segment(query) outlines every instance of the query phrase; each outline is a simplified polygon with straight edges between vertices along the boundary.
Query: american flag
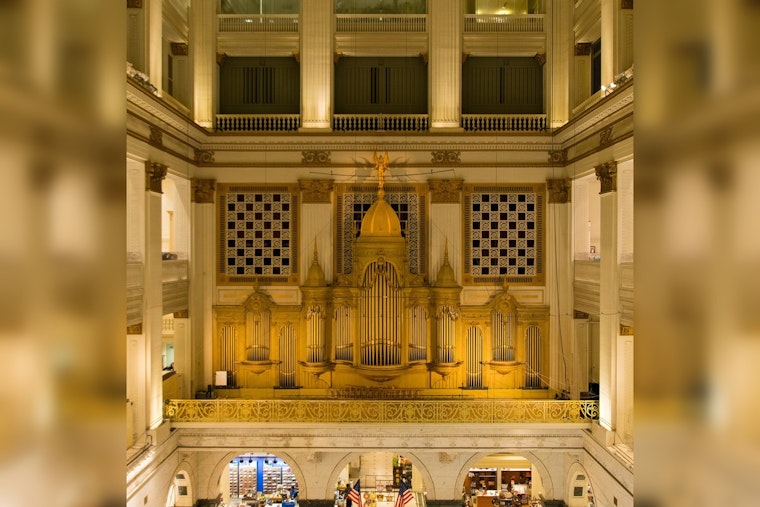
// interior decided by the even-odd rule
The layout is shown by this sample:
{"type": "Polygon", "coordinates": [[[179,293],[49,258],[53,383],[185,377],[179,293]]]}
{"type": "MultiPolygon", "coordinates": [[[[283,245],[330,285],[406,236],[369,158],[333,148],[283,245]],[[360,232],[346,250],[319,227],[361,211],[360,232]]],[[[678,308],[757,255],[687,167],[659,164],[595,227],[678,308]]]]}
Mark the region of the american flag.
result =
{"type": "Polygon", "coordinates": [[[360,480],[357,480],[352,489],[348,493],[348,499],[350,499],[352,503],[352,507],[354,506],[361,507],[362,501],[361,503],[360,484],[360,480]]]}
{"type": "Polygon", "coordinates": [[[414,498],[411,490],[409,489],[404,481],[400,481],[399,493],[396,499],[394,507],[403,507],[414,498]]]}

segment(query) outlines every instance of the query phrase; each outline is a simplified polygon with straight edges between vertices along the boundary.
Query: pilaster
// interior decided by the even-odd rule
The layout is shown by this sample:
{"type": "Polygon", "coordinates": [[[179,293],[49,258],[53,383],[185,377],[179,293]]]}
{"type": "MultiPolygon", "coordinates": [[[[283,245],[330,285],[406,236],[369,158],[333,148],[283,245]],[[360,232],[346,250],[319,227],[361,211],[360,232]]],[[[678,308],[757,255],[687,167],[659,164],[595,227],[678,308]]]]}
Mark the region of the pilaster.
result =
{"type": "Polygon", "coordinates": [[[217,0],[193,0],[190,7],[190,44],[189,51],[192,62],[193,103],[192,112],[194,121],[201,126],[209,129],[214,127],[214,123],[218,91],[216,84],[218,72],[216,62],[216,12],[217,0]]]}
{"type": "MultiPolygon", "coordinates": [[[[333,278],[333,269],[334,255],[332,207],[333,179],[301,179],[298,184],[301,190],[302,204],[300,243],[299,247],[301,252],[312,252],[316,246],[319,255],[319,260],[327,283],[331,283],[333,278]]],[[[313,257],[309,255],[300,255],[300,274],[301,285],[305,282],[313,257]]]]}
{"type": "Polygon", "coordinates": [[[547,215],[547,243],[546,296],[549,307],[549,348],[551,352],[549,363],[549,377],[554,384],[549,387],[558,391],[571,391],[572,380],[575,366],[574,360],[572,315],[573,303],[573,265],[572,244],[571,181],[567,179],[547,179],[548,200],[547,215]]]}
{"type": "Polygon", "coordinates": [[[148,74],[151,82],[157,89],[156,94],[160,97],[163,93],[162,85],[163,79],[163,21],[162,0],[144,0],[144,9],[147,9],[147,41],[148,63],[148,74]]]}
{"type": "Polygon", "coordinates": [[[462,44],[463,3],[458,0],[437,0],[428,4],[429,40],[429,70],[428,74],[430,97],[430,131],[445,129],[461,130],[462,44]]]}
{"type": "Polygon", "coordinates": [[[331,130],[331,120],[333,109],[332,93],[333,75],[333,30],[335,17],[333,13],[333,0],[311,0],[301,2],[301,44],[300,48],[301,76],[302,83],[308,83],[308,86],[301,86],[301,130],[313,131],[314,129],[331,130]]]}
{"type": "Polygon", "coordinates": [[[192,353],[192,362],[188,376],[190,394],[213,383],[211,359],[212,355],[212,314],[215,268],[214,264],[215,230],[215,197],[216,181],[212,179],[192,179],[191,184],[191,218],[192,228],[191,237],[190,268],[189,309],[190,330],[192,353]]]}
{"type": "Polygon", "coordinates": [[[151,161],[145,161],[146,181],[145,245],[144,294],[143,331],[145,336],[146,358],[147,369],[146,373],[147,401],[147,421],[149,429],[159,426],[163,418],[162,371],[162,320],[163,312],[162,241],[161,233],[162,221],[162,182],[166,175],[167,169],[164,165],[151,161]]]}
{"type": "Polygon", "coordinates": [[[570,75],[573,58],[573,49],[574,35],[572,30],[573,24],[573,2],[561,1],[547,1],[547,12],[544,18],[550,20],[546,28],[548,56],[549,63],[544,70],[544,77],[545,95],[548,99],[547,110],[551,127],[556,128],[562,126],[569,120],[570,110],[570,75]]]}
{"type": "Polygon", "coordinates": [[[620,0],[601,0],[601,32],[602,46],[601,77],[602,85],[606,86],[613,82],[615,76],[629,68],[633,62],[633,3],[620,0]]]}
{"type": "Polygon", "coordinates": [[[595,167],[596,176],[600,183],[600,344],[600,363],[599,368],[600,380],[600,423],[606,430],[614,430],[616,423],[615,416],[617,401],[617,346],[619,330],[618,284],[618,213],[617,178],[617,162],[611,161],[595,167]]]}

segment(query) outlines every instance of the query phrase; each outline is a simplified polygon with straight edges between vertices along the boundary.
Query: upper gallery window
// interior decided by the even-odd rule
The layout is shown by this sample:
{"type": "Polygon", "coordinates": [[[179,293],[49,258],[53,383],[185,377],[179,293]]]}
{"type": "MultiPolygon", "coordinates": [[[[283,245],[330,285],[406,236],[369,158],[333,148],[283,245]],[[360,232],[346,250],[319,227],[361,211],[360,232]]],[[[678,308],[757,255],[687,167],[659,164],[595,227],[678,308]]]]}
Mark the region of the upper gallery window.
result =
{"type": "Polygon", "coordinates": [[[544,7],[544,0],[466,0],[466,14],[489,15],[513,15],[542,14],[545,12],[544,7]]]}
{"type": "Polygon", "coordinates": [[[426,14],[426,0],[335,0],[335,12],[339,14],[426,14]]]}
{"type": "Polygon", "coordinates": [[[299,14],[300,8],[300,0],[221,0],[221,14],[258,14],[262,15],[273,14],[299,14]]]}

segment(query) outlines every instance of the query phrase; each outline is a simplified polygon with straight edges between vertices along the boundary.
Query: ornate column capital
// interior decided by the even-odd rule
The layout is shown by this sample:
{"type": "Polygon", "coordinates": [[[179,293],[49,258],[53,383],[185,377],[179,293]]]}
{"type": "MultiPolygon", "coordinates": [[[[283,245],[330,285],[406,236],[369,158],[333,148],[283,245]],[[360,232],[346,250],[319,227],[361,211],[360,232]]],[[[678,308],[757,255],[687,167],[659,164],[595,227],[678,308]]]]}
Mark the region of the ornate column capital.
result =
{"type": "Polygon", "coordinates": [[[430,179],[428,182],[429,189],[431,193],[431,203],[460,203],[460,192],[463,187],[463,179],[430,179]]]}
{"type": "Polygon", "coordinates": [[[553,203],[562,204],[571,202],[571,179],[547,179],[548,203],[553,203]]]}
{"type": "Polygon", "coordinates": [[[189,51],[187,43],[179,42],[170,42],[171,51],[172,55],[177,56],[188,56],[189,51]]]}
{"type": "Polygon", "coordinates": [[[189,318],[189,310],[185,309],[173,313],[173,317],[176,318],[185,318],[185,319],[189,318]]]}
{"type": "Polygon", "coordinates": [[[136,335],[143,334],[143,325],[141,321],[140,323],[127,326],[127,335],[136,335]]]}
{"type": "Polygon", "coordinates": [[[621,9],[633,9],[634,7],[634,1],[632,0],[621,0],[621,9]]]}
{"type": "Polygon", "coordinates": [[[300,190],[302,191],[302,203],[331,203],[331,195],[333,188],[334,181],[331,179],[299,179],[298,181],[300,190]]]}
{"type": "Polygon", "coordinates": [[[597,178],[600,182],[600,194],[603,194],[616,191],[617,167],[617,163],[615,160],[607,162],[595,167],[595,173],[597,178]]]}
{"type": "Polygon", "coordinates": [[[431,163],[440,165],[461,164],[460,155],[461,151],[444,150],[439,151],[431,151],[432,158],[431,159],[431,163]]]}
{"type": "Polygon", "coordinates": [[[216,188],[216,180],[212,179],[207,179],[193,178],[191,181],[191,202],[198,203],[214,203],[214,195],[216,188]]]}
{"type": "Polygon", "coordinates": [[[159,193],[162,193],[162,182],[167,173],[167,166],[148,160],[145,162],[146,178],[145,186],[147,191],[151,191],[159,193]]]}
{"type": "Polygon", "coordinates": [[[537,53],[534,57],[540,66],[542,66],[546,63],[547,57],[546,53],[537,53]]]}
{"type": "Polygon", "coordinates": [[[142,8],[143,6],[143,1],[141,0],[127,0],[127,8],[142,8]]]}
{"type": "Polygon", "coordinates": [[[592,49],[592,43],[585,42],[583,43],[576,43],[574,49],[574,56],[590,56],[592,49]]]}

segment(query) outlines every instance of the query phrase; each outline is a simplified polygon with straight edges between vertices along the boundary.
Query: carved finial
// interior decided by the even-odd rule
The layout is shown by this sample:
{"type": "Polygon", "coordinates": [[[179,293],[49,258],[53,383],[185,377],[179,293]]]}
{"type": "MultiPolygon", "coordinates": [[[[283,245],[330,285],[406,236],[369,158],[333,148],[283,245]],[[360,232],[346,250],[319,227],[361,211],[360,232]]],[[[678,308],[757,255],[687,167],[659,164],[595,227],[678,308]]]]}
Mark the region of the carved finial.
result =
{"type": "Polygon", "coordinates": [[[375,163],[375,168],[378,172],[378,197],[382,198],[384,195],[384,174],[388,169],[389,157],[387,151],[386,151],[385,155],[378,155],[376,151],[373,156],[373,159],[375,163]]]}
{"type": "Polygon", "coordinates": [[[446,235],[445,240],[444,256],[443,263],[445,264],[449,264],[448,251],[448,238],[446,235]]]}

